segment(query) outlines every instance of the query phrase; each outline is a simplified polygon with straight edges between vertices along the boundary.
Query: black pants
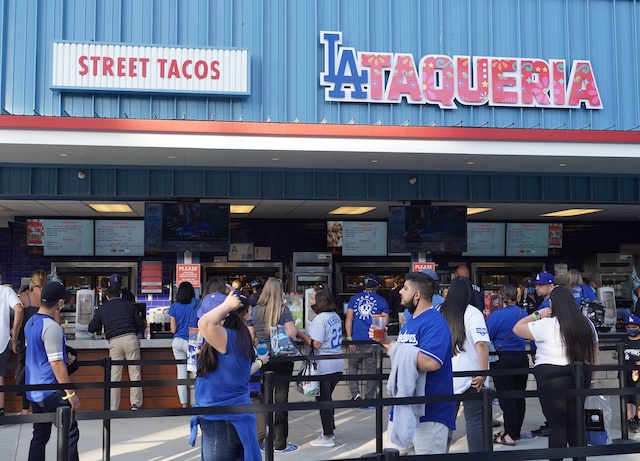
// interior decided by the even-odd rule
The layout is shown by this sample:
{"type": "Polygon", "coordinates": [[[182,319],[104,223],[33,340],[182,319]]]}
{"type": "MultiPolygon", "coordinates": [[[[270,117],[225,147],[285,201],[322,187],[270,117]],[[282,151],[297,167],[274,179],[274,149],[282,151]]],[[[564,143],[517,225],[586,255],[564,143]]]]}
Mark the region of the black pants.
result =
{"type": "MultiPolygon", "coordinates": [[[[522,426],[525,414],[526,403],[524,398],[506,399],[503,398],[499,399],[499,405],[503,412],[504,422],[504,433],[509,435],[514,440],[519,440],[522,426]]],[[[528,374],[518,374],[502,376],[493,376],[496,391],[520,391],[526,389],[528,374]]],[[[492,370],[505,369],[524,368],[528,369],[528,359],[526,355],[508,354],[499,354],[499,360],[490,364],[492,370]]]]}
{"type": "MultiPolygon", "coordinates": [[[[332,394],[342,376],[342,372],[338,372],[322,376],[330,376],[335,378],[330,381],[320,381],[320,395],[316,396],[316,401],[332,401],[332,394]]],[[[323,435],[328,436],[334,434],[335,425],[334,416],[334,409],[325,409],[323,410],[319,410],[323,431],[323,435]]]]}
{"type": "MultiPolygon", "coordinates": [[[[536,365],[534,369],[538,389],[541,393],[540,401],[544,415],[548,422],[550,431],[549,438],[549,448],[560,448],[578,446],[577,442],[576,419],[576,397],[553,397],[554,391],[576,389],[572,365],[563,366],[551,365],[536,365]]],[[[590,379],[590,374],[585,372],[585,387],[589,389],[590,379]]],[[[573,457],[574,461],[586,461],[586,457],[573,457]]],[[[556,458],[549,461],[561,461],[563,458],[556,458]]]]}
{"type": "MultiPolygon", "coordinates": [[[[29,461],[41,461],[45,460],[45,451],[46,445],[50,438],[52,426],[53,422],[47,422],[43,423],[33,423],[33,436],[30,444],[30,448],[28,458],[29,461]]],[[[57,407],[65,406],[70,407],[69,401],[61,399],[65,395],[64,391],[57,391],[41,402],[32,402],[33,414],[56,412],[57,407]]],[[[69,461],[79,461],[78,448],[79,433],[77,421],[73,420],[70,427],[69,438],[69,461]]]]}
{"type": "MultiPolygon", "coordinates": [[[[288,430],[288,412],[284,411],[276,411],[274,414],[274,423],[273,427],[274,441],[274,449],[281,450],[285,448],[287,444],[288,430]]],[[[291,376],[293,371],[293,362],[287,363],[270,363],[266,365],[262,372],[273,371],[274,375],[291,376]]],[[[276,382],[274,385],[274,403],[288,403],[289,382],[276,382]]],[[[264,400],[265,393],[263,388],[262,396],[264,400]]]]}

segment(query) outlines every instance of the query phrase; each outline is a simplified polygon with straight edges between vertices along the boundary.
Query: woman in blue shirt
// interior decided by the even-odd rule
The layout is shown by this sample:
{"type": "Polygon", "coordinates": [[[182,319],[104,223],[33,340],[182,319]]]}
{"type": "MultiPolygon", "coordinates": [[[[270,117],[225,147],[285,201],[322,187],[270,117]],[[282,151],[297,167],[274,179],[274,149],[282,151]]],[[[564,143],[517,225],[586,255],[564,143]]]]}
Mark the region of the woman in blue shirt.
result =
{"type": "MultiPolygon", "coordinates": [[[[249,380],[254,354],[253,346],[250,334],[242,319],[235,311],[243,305],[236,293],[232,292],[226,296],[219,293],[210,294],[203,298],[201,306],[203,314],[198,323],[199,330],[205,340],[199,355],[197,375],[195,383],[195,407],[205,407],[251,405],[249,390],[249,380]]],[[[192,418],[190,444],[195,445],[198,424],[202,432],[201,457],[202,461],[226,461],[230,460],[261,461],[262,457],[257,440],[255,412],[242,414],[208,414],[196,415],[192,418]]]]}
{"type": "MultiPolygon", "coordinates": [[[[182,282],[179,287],[176,296],[176,302],[171,305],[169,309],[170,323],[171,332],[174,333],[172,344],[173,354],[176,360],[186,360],[188,353],[189,327],[197,327],[197,322],[196,311],[199,306],[199,301],[195,296],[195,292],[191,283],[187,282],[182,282]]],[[[188,407],[187,392],[187,385],[178,385],[177,389],[180,402],[183,408],[188,407]]],[[[186,363],[177,364],[177,379],[187,379],[187,367],[186,363]]]]}
{"type": "Polygon", "coordinates": [[[575,269],[568,270],[565,286],[571,291],[577,306],[580,307],[582,303],[583,299],[589,301],[593,301],[597,300],[597,297],[593,290],[589,285],[585,284],[583,279],[579,271],[575,269]]]}

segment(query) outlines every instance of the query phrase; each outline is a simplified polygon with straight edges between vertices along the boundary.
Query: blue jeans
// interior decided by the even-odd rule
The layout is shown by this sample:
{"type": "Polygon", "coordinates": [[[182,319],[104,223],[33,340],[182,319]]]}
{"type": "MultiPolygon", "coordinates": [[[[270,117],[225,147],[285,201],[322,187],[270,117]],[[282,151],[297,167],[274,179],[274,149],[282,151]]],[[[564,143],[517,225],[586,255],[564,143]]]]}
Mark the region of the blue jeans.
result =
{"type": "MultiPolygon", "coordinates": [[[[46,445],[50,438],[52,425],[53,423],[50,422],[46,423],[33,423],[33,435],[30,446],[28,460],[31,461],[41,461],[45,460],[45,451],[46,445]]],[[[69,401],[61,399],[66,394],[62,391],[57,391],[41,402],[32,402],[33,414],[56,412],[57,407],[65,406],[70,407],[69,401]]],[[[79,461],[78,448],[79,432],[77,422],[73,420],[70,427],[69,440],[69,461],[79,461]]]]}
{"type": "Polygon", "coordinates": [[[202,461],[242,461],[244,457],[244,450],[239,437],[232,423],[225,421],[213,421],[200,418],[199,423],[202,431],[201,452],[201,457],[202,461]]]}

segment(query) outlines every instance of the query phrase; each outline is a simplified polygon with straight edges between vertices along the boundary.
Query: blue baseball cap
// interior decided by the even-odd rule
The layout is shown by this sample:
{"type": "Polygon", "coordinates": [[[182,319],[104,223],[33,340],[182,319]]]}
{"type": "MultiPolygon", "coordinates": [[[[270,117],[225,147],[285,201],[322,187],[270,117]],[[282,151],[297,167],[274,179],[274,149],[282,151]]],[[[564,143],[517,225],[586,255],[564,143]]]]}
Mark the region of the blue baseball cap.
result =
{"type": "Polygon", "coordinates": [[[536,279],[534,283],[537,285],[543,285],[554,284],[555,286],[555,281],[554,276],[550,273],[545,271],[538,274],[537,273],[536,279]]]}
{"type": "Polygon", "coordinates": [[[627,317],[625,321],[625,325],[636,325],[640,326],[640,317],[639,317],[635,315],[631,315],[627,317]]]}
{"type": "Polygon", "coordinates": [[[424,268],[426,269],[422,269],[420,272],[430,277],[435,281],[439,281],[439,277],[436,271],[430,268],[424,268]]]}
{"type": "Polygon", "coordinates": [[[212,310],[222,304],[226,299],[227,295],[217,292],[206,295],[202,300],[200,306],[197,312],[197,317],[200,318],[208,312],[212,310]]]}

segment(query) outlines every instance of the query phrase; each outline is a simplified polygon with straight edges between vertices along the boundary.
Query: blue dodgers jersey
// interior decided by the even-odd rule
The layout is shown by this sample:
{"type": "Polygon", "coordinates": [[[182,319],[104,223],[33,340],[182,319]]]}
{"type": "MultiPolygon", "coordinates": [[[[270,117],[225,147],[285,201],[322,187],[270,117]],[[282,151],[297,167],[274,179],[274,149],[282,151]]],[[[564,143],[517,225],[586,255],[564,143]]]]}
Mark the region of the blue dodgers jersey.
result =
{"type": "MultiPolygon", "coordinates": [[[[451,359],[452,351],[452,343],[450,331],[445,319],[434,307],[417,316],[408,319],[399,333],[397,341],[400,343],[411,344],[419,348],[421,352],[427,355],[440,363],[441,367],[437,370],[426,374],[425,395],[453,395],[453,376],[451,359]]],[[[441,403],[430,403],[425,405],[425,415],[420,418],[420,422],[438,422],[444,424],[451,430],[455,430],[455,402],[443,402],[441,403]]]]}
{"type": "MultiPolygon", "coordinates": [[[[26,354],[25,379],[25,384],[58,384],[50,363],[54,361],[62,361],[66,364],[66,343],[63,329],[49,316],[35,313],[27,322],[25,329],[26,354]]],[[[27,399],[33,402],[42,402],[57,390],[44,390],[26,391],[27,399]]]]}
{"type": "Polygon", "coordinates": [[[375,314],[389,313],[388,303],[385,299],[376,293],[371,291],[364,291],[353,296],[349,301],[348,308],[353,310],[352,338],[355,340],[369,340],[368,332],[372,322],[372,315],[375,314]]]}

